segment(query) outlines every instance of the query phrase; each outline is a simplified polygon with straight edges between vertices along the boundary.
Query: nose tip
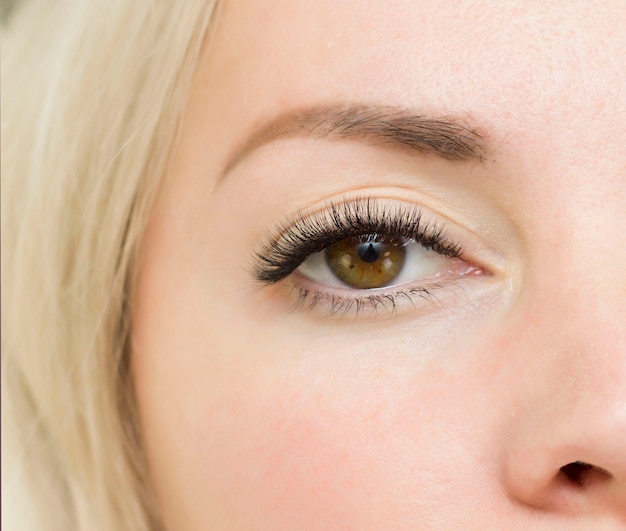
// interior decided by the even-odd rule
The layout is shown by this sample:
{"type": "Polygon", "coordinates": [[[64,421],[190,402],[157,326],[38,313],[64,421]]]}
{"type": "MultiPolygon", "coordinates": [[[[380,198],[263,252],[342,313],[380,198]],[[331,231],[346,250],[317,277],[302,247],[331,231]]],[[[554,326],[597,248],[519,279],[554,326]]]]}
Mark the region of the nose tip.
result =
{"type": "Polygon", "coordinates": [[[518,503],[534,508],[566,514],[596,514],[603,517],[610,516],[626,527],[626,387],[617,385],[619,379],[615,379],[616,384],[613,388],[598,389],[557,386],[560,396],[547,399],[545,395],[537,396],[535,404],[517,414],[511,428],[505,464],[506,488],[510,497],[518,503]],[[578,389],[574,398],[570,393],[573,389],[578,389]]]}

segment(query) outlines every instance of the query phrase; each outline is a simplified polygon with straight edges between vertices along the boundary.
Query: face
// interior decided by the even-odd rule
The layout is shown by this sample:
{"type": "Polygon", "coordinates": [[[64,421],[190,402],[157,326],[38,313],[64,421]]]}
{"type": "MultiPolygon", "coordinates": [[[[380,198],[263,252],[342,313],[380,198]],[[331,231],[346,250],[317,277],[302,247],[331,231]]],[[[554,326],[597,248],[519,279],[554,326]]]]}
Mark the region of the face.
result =
{"type": "Polygon", "coordinates": [[[167,529],[352,530],[375,529],[621,529],[626,523],[626,162],[626,32],[626,4],[621,1],[402,1],[243,0],[225,5],[197,71],[182,129],[143,243],[135,305],[132,361],[148,462],[167,529]]]}

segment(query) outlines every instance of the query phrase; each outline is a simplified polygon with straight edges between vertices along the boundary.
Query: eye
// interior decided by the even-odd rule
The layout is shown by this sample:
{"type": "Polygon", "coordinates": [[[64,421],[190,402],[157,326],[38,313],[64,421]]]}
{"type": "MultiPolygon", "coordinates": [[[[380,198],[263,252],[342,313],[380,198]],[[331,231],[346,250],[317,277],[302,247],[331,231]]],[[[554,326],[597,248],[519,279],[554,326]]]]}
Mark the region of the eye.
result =
{"type": "Polygon", "coordinates": [[[409,284],[450,274],[466,274],[470,269],[469,265],[458,259],[445,256],[427,248],[414,240],[395,235],[372,233],[345,238],[306,258],[296,271],[301,275],[315,283],[331,287],[339,287],[366,290],[409,284]]]}
{"type": "Polygon", "coordinates": [[[486,271],[465,253],[457,238],[450,237],[444,224],[431,213],[426,217],[417,205],[363,197],[357,197],[326,203],[325,208],[312,212],[301,211],[267,234],[267,240],[255,251],[253,274],[256,280],[267,286],[286,280],[289,291],[283,292],[293,300],[293,310],[322,306],[331,315],[346,315],[354,310],[355,316],[369,307],[375,316],[380,308],[387,308],[394,314],[397,303],[433,297],[433,291],[454,285],[464,276],[483,276],[486,271]]]}

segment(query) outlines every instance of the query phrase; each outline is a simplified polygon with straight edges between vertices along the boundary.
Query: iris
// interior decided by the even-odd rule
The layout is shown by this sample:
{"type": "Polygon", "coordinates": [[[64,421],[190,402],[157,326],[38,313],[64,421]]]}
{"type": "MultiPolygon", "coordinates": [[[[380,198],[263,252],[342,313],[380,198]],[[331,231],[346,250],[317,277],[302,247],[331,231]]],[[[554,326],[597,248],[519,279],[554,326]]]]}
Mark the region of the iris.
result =
{"type": "Polygon", "coordinates": [[[404,266],[406,254],[405,243],[402,238],[396,236],[372,234],[367,234],[347,238],[331,245],[326,249],[325,256],[326,262],[330,269],[336,277],[349,286],[358,289],[368,289],[385,287],[391,283],[399,274],[404,266]]]}

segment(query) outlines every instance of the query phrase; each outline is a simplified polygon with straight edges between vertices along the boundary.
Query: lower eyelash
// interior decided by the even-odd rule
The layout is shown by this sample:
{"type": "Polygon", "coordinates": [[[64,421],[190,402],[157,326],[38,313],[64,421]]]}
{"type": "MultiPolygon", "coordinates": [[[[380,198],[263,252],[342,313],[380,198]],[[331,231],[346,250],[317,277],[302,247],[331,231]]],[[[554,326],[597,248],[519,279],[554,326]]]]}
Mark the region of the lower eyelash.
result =
{"type": "Polygon", "coordinates": [[[415,307],[415,299],[420,298],[434,303],[439,300],[435,292],[441,289],[451,287],[447,281],[446,284],[436,283],[430,284],[426,287],[412,288],[406,288],[384,293],[378,293],[351,297],[347,297],[302,286],[292,286],[297,290],[296,301],[292,307],[292,311],[312,310],[321,304],[326,304],[329,316],[342,318],[352,314],[356,317],[369,309],[371,314],[376,315],[380,309],[395,316],[399,304],[404,300],[415,307]]]}

